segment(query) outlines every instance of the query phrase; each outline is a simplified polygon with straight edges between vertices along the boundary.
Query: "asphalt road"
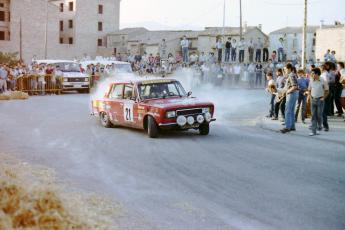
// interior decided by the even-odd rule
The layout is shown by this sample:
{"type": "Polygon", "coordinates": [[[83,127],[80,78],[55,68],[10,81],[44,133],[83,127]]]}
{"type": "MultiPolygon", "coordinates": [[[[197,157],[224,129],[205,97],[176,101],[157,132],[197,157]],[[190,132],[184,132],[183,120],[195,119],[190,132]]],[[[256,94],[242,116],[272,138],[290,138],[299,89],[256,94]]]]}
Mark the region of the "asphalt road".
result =
{"type": "Polygon", "coordinates": [[[264,115],[267,109],[268,99],[261,91],[234,90],[230,92],[222,90],[213,91],[209,90],[199,94],[205,98],[215,100],[218,120],[211,127],[210,136],[199,136],[196,131],[167,133],[162,135],[159,139],[149,139],[144,132],[123,128],[104,129],[97,120],[89,116],[88,103],[88,95],[80,95],[76,94],[57,96],[33,97],[26,101],[0,101],[0,152],[12,154],[29,162],[48,166],[56,170],[59,177],[73,182],[78,188],[110,196],[121,203],[126,211],[123,217],[118,221],[121,229],[156,229],[173,230],[252,229],[301,229],[306,230],[345,229],[345,145],[333,143],[320,142],[312,138],[281,134],[261,129],[255,123],[258,116],[264,115]]]}

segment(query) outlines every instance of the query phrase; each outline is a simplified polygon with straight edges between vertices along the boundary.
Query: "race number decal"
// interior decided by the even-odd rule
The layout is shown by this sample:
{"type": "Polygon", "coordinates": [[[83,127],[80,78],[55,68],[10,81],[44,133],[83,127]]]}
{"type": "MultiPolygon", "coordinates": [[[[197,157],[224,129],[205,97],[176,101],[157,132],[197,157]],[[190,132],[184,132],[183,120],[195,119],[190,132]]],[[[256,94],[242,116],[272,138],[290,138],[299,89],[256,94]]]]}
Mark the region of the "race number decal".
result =
{"type": "Polygon", "coordinates": [[[127,122],[134,122],[133,111],[133,104],[131,103],[125,103],[124,106],[124,120],[127,122]]]}

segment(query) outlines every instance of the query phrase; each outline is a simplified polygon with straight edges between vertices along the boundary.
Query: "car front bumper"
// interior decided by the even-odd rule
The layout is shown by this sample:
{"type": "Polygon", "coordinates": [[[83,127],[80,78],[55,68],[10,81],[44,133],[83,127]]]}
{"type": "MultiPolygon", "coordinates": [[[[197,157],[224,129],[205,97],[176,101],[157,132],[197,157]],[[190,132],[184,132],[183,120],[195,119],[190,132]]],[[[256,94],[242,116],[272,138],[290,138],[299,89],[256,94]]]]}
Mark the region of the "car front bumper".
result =
{"type": "Polygon", "coordinates": [[[177,129],[184,130],[191,129],[195,129],[199,128],[201,124],[208,123],[210,123],[216,121],[216,118],[212,118],[210,122],[205,122],[200,124],[197,122],[196,122],[192,125],[187,124],[183,126],[179,126],[176,122],[166,123],[159,123],[158,126],[162,129],[177,129]]]}

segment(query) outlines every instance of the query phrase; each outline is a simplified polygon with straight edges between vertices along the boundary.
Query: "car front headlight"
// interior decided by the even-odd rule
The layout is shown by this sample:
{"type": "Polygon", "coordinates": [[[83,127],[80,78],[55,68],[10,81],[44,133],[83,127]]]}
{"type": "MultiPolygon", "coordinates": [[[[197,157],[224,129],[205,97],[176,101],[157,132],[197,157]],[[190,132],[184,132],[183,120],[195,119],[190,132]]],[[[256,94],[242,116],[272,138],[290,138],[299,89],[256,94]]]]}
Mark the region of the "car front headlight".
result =
{"type": "Polygon", "coordinates": [[[63,80],[64,82],[68,82],[68,78],[64,78],[63,80]]]}
{"type": "Polygon", "coordinates": [[[208,107],[206,108],[202,108],[202,113],[206,114],[204,113],[210,113],[210,108],[208,107]]]}
{"type": "Polygon", "coordinates": [[[174,111],[170,111],[166,113],[166,117],[168,118],[172,118],[176,117],[176,112],[174,111]]]}

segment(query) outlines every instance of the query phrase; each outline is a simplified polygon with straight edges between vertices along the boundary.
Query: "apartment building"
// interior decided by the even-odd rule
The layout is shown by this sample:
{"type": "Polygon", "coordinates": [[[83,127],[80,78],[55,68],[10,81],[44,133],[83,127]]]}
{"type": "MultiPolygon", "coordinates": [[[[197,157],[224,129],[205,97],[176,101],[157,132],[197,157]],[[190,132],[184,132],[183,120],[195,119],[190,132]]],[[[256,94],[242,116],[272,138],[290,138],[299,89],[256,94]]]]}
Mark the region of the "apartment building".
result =
{"type": "Polygon", "coordinates": [[[93,57],[99,55],[112,54],[113,50],[106,49],[107,34],[115,32],[119,30],[120,0],[0,0],[0,52],[18,52],[25,61],[30,61],[33,57],[39,59],[67,59],[80,58],[86,55],[93,57]]]}

